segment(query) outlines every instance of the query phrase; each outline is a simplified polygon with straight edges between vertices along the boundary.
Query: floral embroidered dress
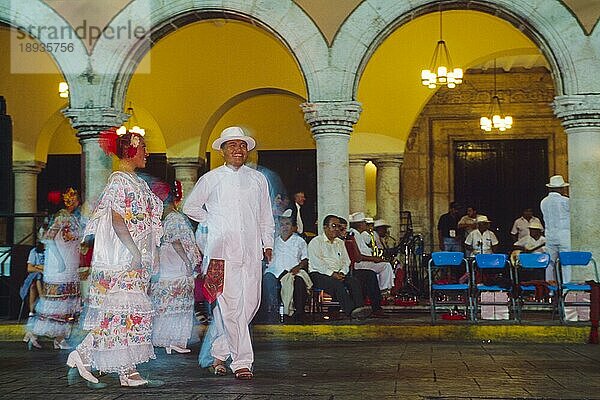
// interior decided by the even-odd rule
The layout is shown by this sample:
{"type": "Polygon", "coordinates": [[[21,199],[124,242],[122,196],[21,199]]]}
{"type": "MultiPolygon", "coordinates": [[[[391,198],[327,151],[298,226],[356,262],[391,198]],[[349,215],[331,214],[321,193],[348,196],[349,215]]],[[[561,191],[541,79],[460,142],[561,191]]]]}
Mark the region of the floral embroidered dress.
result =
{"type": "Polygon", "coordinates": [[[200,253],[196,244],[194,233],[187,217],[176,210],[168,214],[163,221],[164,233],[159,252],[160,263],[159,274],[153,278],[151,286],[151,296],[155,311],[152,339],[154,346],[165,347],[176,346],[185,348],[192,333],[194,312],[194,286],[193,267],[200,263],[200,253]],[[176,240],[180,242],[188,258],[191,262],[191,266],[186,266],[183,260],[177,253],[173,245],[176,240]]]}
{"type": "Polygon", "coordinates": [[[77,208],[72,214],[63,208],[55,216],[42,240],[45,245],[45,264],[43,278],[44,293],[41,297],[36,307],[36,315],[30,318],[28,324],[28,330],[36,336],[61,337],[69,337],[73,326],[77,323],[81,308],[78,270],[80,257],[80,240],[83,229],[80,212],[77,208]],[[48,232],[56,231],[55,237],[50,238],[48,232]]]}
{"type": "Polygon", "coordinates": [[[153,312],[151,302],[147,293],[150,277],[157,265],[156,252],[162,233],[161,217],[163,205],[161,201],[137,175],[123,172],[114,172],[110,177],[107,185],[100,197],[99,203],[92,215],[83,236],[95,235],[94,248],[90,278],[89,300],[83,328],[91,331],[78,348],[86,363],[91,363],[93,368],[106,373],[114,372],[125,373],[135,368],[135,365],[155,357],[151,341],[153,312]],[[138,269],[131,269],[132,254],[117,236],[112,224],[112,210],[121,215],[135,244],[141,252],[142,267],[138,269]]]}

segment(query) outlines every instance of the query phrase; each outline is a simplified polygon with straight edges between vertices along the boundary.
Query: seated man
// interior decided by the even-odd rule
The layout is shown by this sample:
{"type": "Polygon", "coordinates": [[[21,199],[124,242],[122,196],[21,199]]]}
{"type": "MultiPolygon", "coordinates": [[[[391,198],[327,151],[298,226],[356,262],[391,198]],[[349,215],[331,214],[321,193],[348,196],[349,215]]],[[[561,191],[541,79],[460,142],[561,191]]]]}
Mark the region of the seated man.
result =
{"type": "Polygon", "coordinates": [[[333,215],[327,215],[323,222],[323,233],[312,239],[308,245],[309,273],[315,287],[321,288],[339,301],[343,310],[350,317],[360,319],[367,318],[371,313],[371,307],[365,307],[360,282],[354,277],[348,275],[349,271],[350,260],[343,240],[338,238],[339,230],[339,218],[333,215]]]}
{"type": "MultiPolygon", "coordinates": [[[[529,232],[528,229],[529,225],[533,223],[537,223],[541,226],[541,221],[533,215],[533,211],[532,208],[525,208],[522,213],[522,216],[516,219],[514,222],[510,233],[515,241],[519,240],[527,236],[529,232]]],[[[543,225],[542,228],[543,231],[543,225]]]]}
{"type": "MultiPolygon", "coordinates": [[[[388,316],[384,314],[383,308],[381,306],[382,297],[379,288],[379,284],[377,279],[377,275],[374,271],[367,269],[354,269],[349,273],[361,282],[363,294],[369,298],[371,303],[372,312],[371,316],[377,318],[387,318],[388,316]]],[[[355,245],[354,233],[346,231],[347,222],[343,217],[338,217],[341,222],[338,236],[342,241],[351,240],[353,245],[355,245]]]]}
{"type": "MultiPolygon", "coordinates": [[[[532,221],[528,227],[528,234],[517,241],[513,244],[513,248],[515,251],[510,255],[514,265],[517,265],[518,253],[522,252],[525,253],[545,253],[546,251],[545,246],[546,240],[542,233],[543,227],[541,223],[537,221],[532,221]]],[[[541,280],[545,280],[545,271],[531,270],[526,275],[524,271],[520,273],[520,281],[541,280]]]]}
{"type": "Polygon", "coordinates": [[[478,215],[476,219],[477,229],[471,231],[465,240],[464,244],[469,256],[474,256],[477,254],[491,254],[497,252],[499,241],[493,232],[489,230],[490,224],[491,221],[484,215],[478,215]]]}
{"type": "Polygon", "coordinates": [[[364,213],[357,212],[350,215],[350,231],[353,235],[360,252],[360,259],[354,265],[355,270],[364,269],[368,269],[374,271],[377,275],[380,291],[392,289],[393,285],[394,276],[392,267],[390,263],[384,261],[382,257],[372,255],[373,251],[365,241],[363,235],[367,230],[367,225],[364,213]]]}
{"type": "Polygon", "coordinates": [[[384,257],[392,258],[396,256],[398,252],[398,248],[395,240],[389,233],[389,229],[390,225],[383,219],[379,219],[374,221],[374,229],[375,241],[378,247],[383,251],[384,257]]]}
{"type": "Polygon", "coordinates": [[[273,258],[265,271],[263,278],[263,293],[266,303],[267,320],[274,322],[279,318],[279,311],[280,297],[284,307],[284,313],[292,316],[297,322],[304,322],[304,312],[307,296],[307,288],[312,288],[312,282],[307,272],[308,256],[306,242],[298,234],[294,233],[296,226],[291,217],[293,212],[288,208],[278,219],[280,234],[274,241],[273,258]]]}

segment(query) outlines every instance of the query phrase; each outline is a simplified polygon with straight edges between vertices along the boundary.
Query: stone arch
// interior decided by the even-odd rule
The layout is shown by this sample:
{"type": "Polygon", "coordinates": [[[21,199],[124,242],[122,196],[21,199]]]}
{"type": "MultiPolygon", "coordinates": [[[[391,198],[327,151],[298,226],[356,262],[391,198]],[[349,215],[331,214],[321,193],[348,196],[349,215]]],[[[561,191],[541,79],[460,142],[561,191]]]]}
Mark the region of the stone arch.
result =
{"type": "Polygon", "coordinates": [[[84,92],[77,90],[73,90],[78,84],[78,80],[87,73],[89,56],[81,39],[75,34],[71,25],[54,10],[42,1],[6,1],[0,3],[0,22],[30,35],[42,44],[54,43],[58,41],[51,37],[51,31],[47,29],[39,29],[42,23],[44,27],[52,27],[72,33],[68,38],[61,38],[59,42],[72,45],[72,51],[62,51],[50,52],[51,56],[71,88],[71,101],[83,101],[82,96],[84,92]]]}
{"type": "MultiPolygon", "coordinates": [[[[260,27],[271,33],[285,45],[297,61],[304,78],[309,94],[318,90],[317,71],[326,68],[328,63],[328,47],[321,33],[310,18],[291,0],[275,2],[264,0],[258,0],[243,2],[232,0],[213,2],[175,0],[163,3],[159,6],[150,10],[149,18],[153,23],[151,31],[151,42],[155,43],[172,32],[188,24],[206,19],[223,18],[241,20],[260,27]]],[[[125,42],[126,48],[117,47],[118,43],[101,38],[94,49],[93,62],[102,64],[105,74],[98,78],[102,81],[95,95],[94,103],[112,106],[117,109],[122,108],[129,82],[139,63],[147,52],[147,48],[140,45],[140,41],[125,42]]],[[[133,14],[128,10],[142,2],[135,0],[112,21],[118,24],[133,14]]]]}
{"type": "MultiPolygon", "coordinates": [[[[557,95],[581,91],[582,82],[578,81],[580,66],[576,64],[576,54],[587,47],[585,35],[575,17],[558,1],[533,2],[525,0],[483,0],[477,2],[457,1],[442,3],[442,9],[465,9],[479,11],[494,15],[507,21],[526,34],[541,50],[549,62],[555,83],[557,95]]],[[[355,98],[362,73],[371,57],[383,41],[397,28],[422,15],[439,10],[439,4],[424,0],[418,0],[411,2],[391,2],[384,0],[370,0],[364,2],[352,13],[338,32],[332,48],[332,67],[345,73],[337,80],[341,82],[341,95],[348,99],[355,98]]]]}
{"type": "Polygon", "coordinates": [[[226,112],[244,101],[254,97],[263,95],[276,94],[288,96],[298,100],[298,105],[306,101],[304,98],[296,93],[280,88],[268,88],[259,88],[246,91],[238,94],[230,98],[219,107],[211,116],[200,133],[200,141],[194,138],[179,144],[181,146],[197,146],[197,153],[200,158],[204,159],[206,151],[211,134],[221,118],[225,115],[226,112]]]}

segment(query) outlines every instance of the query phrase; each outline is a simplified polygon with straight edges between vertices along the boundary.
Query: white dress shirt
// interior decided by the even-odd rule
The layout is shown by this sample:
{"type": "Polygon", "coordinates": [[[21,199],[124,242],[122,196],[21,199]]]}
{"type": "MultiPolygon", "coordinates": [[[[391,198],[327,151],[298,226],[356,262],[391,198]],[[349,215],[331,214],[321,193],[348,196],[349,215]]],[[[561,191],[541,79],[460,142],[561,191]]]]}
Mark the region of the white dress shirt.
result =
{"type": "Polygon", "coordinates": [[[368,237],[369,243],[371,238],[367,231],[364,231],[361,233],[357,230],[351,227],[350,232],[353,234],[359,250],[361,254],[367,256],[371,256],[372,254],[372,250],[365,241],[368,237]],[[361,235],[366,232],[366,235],[361,235]]]}
{"type": "MultiPolygon", "coordinates": [[[[540,236],[539,240],[536,240],[528,234],[527,236],[521,238],[513,244],[517,246],[523,247],[528,250],[532,249],[538,246],[543,245],[547,242],[544,236],[540,236]]],[[[542,247],[532,252],[535,253],[545,253],[546,251],[545,247],[542,247]]]]}
{"type": "Polygon", "coordinates": [[[297,227],[297,232],[298,234],[302,234],[303,232],[303,223],[301,215],[301,206],[297,203],[295,203],[295,204],[297,211],[296,221],[297,227]]]}
{"type": "Polygon", "coordinates": [[[510,233],[513,235],[517,235],[517,240],[518,240],[529,235],[529,224],[536,222],[540,224],[542,223],[537,217],[533,216],[530,221],[521,216],[521,217],[515,220],[510,233]]]}
{"type": "Polygon", "coordinates": [[[560,236],[568,237],[570,230],[570,217],[569,198],[562,195],[556,192],[551,192],[540,202],[540,207],[543,214],[545,225],[545,235],[549,240],[557,238],[560,236]],[[565,235],[561,235],[561,233],[565,233],[565,235]]]}
{"type": "Polygon", "coordinates": [[[190,218],[208,227],[204,256],[208,258],[215,258],[233,262],[242,262],[246,260],[258,261],[262,259],[264,249],[273,247],[274,224],[267,180],[261,173],[244,165],[237,170],[224,165],[208,172],[200,178],[186,200],[183,210],[190,218]]]}
{"type": "Polygon", "coordinates": [[[289,271],[300,263],[301,260],[308,258],[307,242],[298,235],[294,233],[285,241],[279,236],[275,239],[273,251],[273,258],[264,273],[272,273],[275,277],[279,277],[284,271],[289,271]]]}
{"type": "Polygon", "coordinates": [[[332,242],[326,237],[325,233],[317,236],[311,240],[308,246],[309,272],[317,272],[325,275],[330,276],[335,272],[340,272],[348,274],[351,261],[346,250],[344,241],[336,237],[332,242]]]}
{"type": "Polygon", "coordinates": [[[489,254],[493,253],[492,247],[498,244],[499,242],[493,231],[487,230],[482,233],[477,228],[470,233],[465,240],[465,244],[474,247],[471,255],[480,254],[489,254]]]}

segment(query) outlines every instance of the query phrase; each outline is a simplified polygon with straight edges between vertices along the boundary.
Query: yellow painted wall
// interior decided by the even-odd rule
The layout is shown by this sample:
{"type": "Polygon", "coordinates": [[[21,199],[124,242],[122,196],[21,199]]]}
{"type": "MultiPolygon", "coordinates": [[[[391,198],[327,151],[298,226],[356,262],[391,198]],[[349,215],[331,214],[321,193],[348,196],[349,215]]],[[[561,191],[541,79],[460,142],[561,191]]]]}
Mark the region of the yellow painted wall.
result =
{"type": "Polygon", "coordinates": [[[365,166],[366,195],[366,208],[365,212],[366,216],[374,218],[377,214],[376,195],[376,180],[377,168],[370,160],[365,166]]]}
{"type": "Polygon", "coordinates": [[[13,160],[31,160],[46,161],[46,154],[36,154],[37,140],[44,127],[52,118],[56,111],[66,107],[66,101],[58,96],[58,83],[64,80],[52,58],[46,53],[36,53],[35,62],[39,64],[39,69],[49,71],[55,71],[55,73],[43,74],[20,74],[11,72],[11,30],[5,27],[0,27],[0,95],[5,97],[7,105],[7,112],[13,119],[13,160]]]}
{"type": "MultiPolygon", "coordinates": [[[[132,78],[127,95],[129,99],[152,115],[164,138],[168,157],[193,157],[205,154],[205,148],[200,148],[201,137],[206,128],[214,124],[214,114],[226,112],[222,108],[229,100],[245,92],[261,88],[274,88],[283,89],[306,99],[306,91],[303,78],[295,60],[285,46],[273,35],[253,25],[241,22],[215,20],[191,24],[160,40],[146,57],[150,57],[152,71],[148,74],[137,74],[132,78]]],[[[268,108],[259,112],[250,109],[243,119],[253,121],[274,119],[274,113],[268,108]]],[[[297,125],[299,110],[296,100],[296,109],[277,118],[281,121],[290,120],[283,125],[297,125]]],[[[278,145],[283,148],[285,141],[279,141],[278,145]]],[[[205,133],[208,137],[212,130],[205,133]]]]}
{"type": "MultiPolygon", "coordinates": [[[[394,31],[375,52],[369,61],[359,84],[357,100],[363,103],[363,111],[358,123],[355,127],[355,132],[363,132],[376,133],[398,139],[402,145],[402,149],[395,148],[389,152],[403,151],[404,145],[415,120],[433,92],[420,83],[420,71],[429,66],[435,45],[439,37],[439,13],[433,13],[418,18],[394,31]]],[[[491,15],[474,11],[448,11],[443,13],[443,36],[447,43],[454,64],[465,69],[484,58],[493,58],[492,54],[529,51],[532,55],[540,52],[531,41],[509,23],[491,15]]],[[[367,146],[361,151],[366,153],[378,151],[367,146]]]]}
{"type": "MultiPolygon", "coordinates": [[[[315,144],[308,127],[304,121],[303,114],[299,106],[301,101],[295,96],[290,96],[279,94],[254,96],[233,107],[222,117],[213,130],[206,149],[211,151],[211,168],[221,165],[223,160],[218,151],[210,150],[211,143],[219,136],[221,131],[229,126],[242,126],[252,136],[257,140],[257,150],[279,150],[316,149],[315,144]]],[[[256,156],[252,156],[250,160],[256,160],[256,156]]]]}

